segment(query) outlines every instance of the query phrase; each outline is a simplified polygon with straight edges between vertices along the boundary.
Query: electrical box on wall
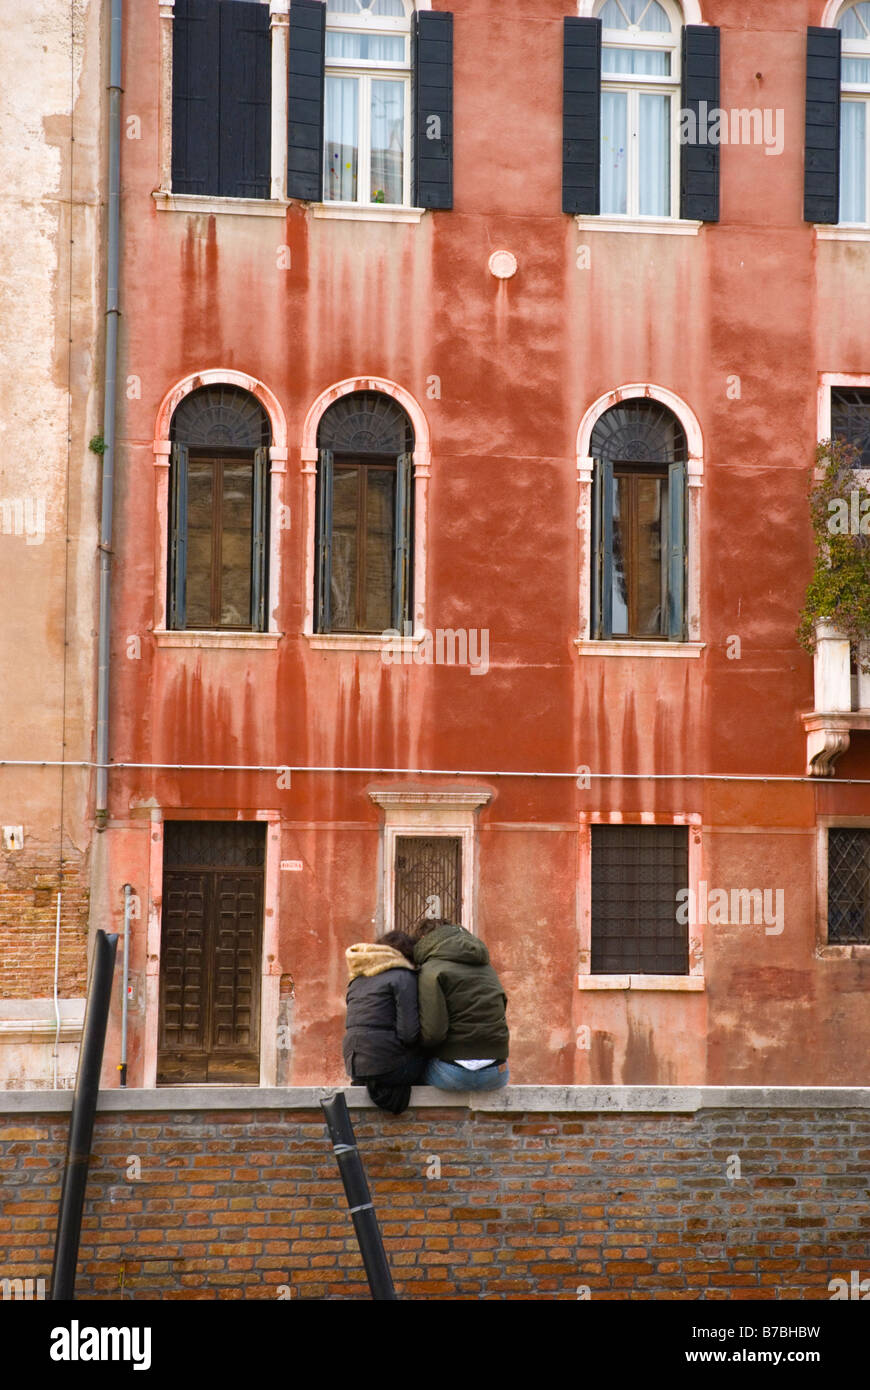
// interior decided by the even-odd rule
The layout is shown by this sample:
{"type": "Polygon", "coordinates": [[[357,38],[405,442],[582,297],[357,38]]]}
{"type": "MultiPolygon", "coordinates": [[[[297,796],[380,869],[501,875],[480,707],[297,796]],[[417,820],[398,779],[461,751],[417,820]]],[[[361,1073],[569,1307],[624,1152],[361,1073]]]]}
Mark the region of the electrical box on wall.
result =
{"type": "Polygon", "coordinates": [[[7,826],[2,827],[3,849],[9,851],[18,850],[23,848],[24,841],[23,826],[7,826]]]}

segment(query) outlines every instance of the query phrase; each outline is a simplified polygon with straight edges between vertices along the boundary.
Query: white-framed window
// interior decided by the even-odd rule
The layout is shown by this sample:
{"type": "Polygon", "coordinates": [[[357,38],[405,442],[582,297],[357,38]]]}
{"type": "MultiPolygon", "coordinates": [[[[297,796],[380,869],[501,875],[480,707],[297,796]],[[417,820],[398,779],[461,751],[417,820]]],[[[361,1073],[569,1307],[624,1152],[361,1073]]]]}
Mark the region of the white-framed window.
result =
{"type": "Polygon", "coordinates": [[[679,115],[681,16],[671,0],[604,0],[596,12],[602,23],[601,118],[601,215],[664,218],[679,216],[679,115]]]}
{"type": "Polygon", "coordinates": [[[397,206],[411,204],[411,4],[403,0],[328,0],[326,16],[323,202],[397,206]]]}
{"type": "Polygon", "coordinates": [[[374,788],[368,793],[372,801],[383,810],[383,833],[382,880],[378,913],[380,930],[406,929],[426,916],[450,918],[474,933],[476,917],[475,891],[478,812],[492,800],[489,790],[409,789],[374,788]]]}
{"type": "Polygon", "coordinates": [[[840,200],[839,221],[846,224],[870,224],[870,88],[870,4],[863,0],[846,8],[839,17],[837,26],[841,31],[840,200]]]}

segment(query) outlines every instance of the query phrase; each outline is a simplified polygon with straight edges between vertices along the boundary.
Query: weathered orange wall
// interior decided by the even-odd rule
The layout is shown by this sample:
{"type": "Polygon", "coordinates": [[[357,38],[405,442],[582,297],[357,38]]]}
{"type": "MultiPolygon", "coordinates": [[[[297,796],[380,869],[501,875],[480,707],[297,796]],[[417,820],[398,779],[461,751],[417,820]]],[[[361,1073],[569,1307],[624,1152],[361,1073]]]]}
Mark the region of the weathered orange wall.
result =
{"type": "MultiPolygon", "coordinates": [[[[803,776],[807,749],[800,713],[812,708],[812,668],[794,636],[811,558],[806,491],[816,432],[817,373],[870,370],[868,247],[820,243],[802,217],[805,24],[821,21],[821,3],[706,3],[703,18],[722,27],[722,105],[784,108],[785,149],[723,148],[720,221],[695,237],[584,233],[560,210],[562,1],[455,0],[455,206],[412,225],[319,222],[297,203],[280,219],[158,211],[158,6],[132,4],[126,24],[125,111],[142,115],[142,141],[124,141],[122,379],[141,377],[141,399],[124,400],[117,509],[111,748],[115,761],[460,769],[639,771],[803,776]],[[490,629],[490,672],[381,664],[378,654],[311,650],[301,633],[305,594],[299,435],[309,406],[331,383],[365,373],[400,383],[424,407],[431,432],[427,627],[490,629]],[[214,366],[250,372],[274,391],[287,416],[290,449],[285,494],[294,524],[285,532],[278,651],[156,650],[153,639],[155,475],[151,446],[159,403],[176,380],[214,366]],[[636,380],[664,385],[688,402],[704,430],[700,660],[578,657],[576,429],[600,394],[636,380]],[[486,258],[500,246],[516,254],[520,271],[509,283],[491,277],[486,258]],[[127,635],[143,636],[141,661],[126,659],[127,635]],[[576,248],[591,245],[591,270],[576,269],[576,248]],[[426,378],[441,376],[442,399],[426,399],[426,378]],[[726,659],[726,638],[740,636],[742,660],[726,659]],[[740,400],[725,396],[729,375],[741,377],[740,400]],[[291,247],[291,269],[277,270],[280,245],[291,247]]],[[[863,1079],[870,963],[815,956],[815,816],[870,812],[868,788],[755,783],[593,782],[477,777],[427,783],[489,787],[494,797],[480,815],[477,923],[509,990],[514,1082],[857,1083],[863,1079]],[[707,928],[705,994],[578,993],[577,816],[594,811],[701,815],[705,878],[712,884],[784,888],[787,920],[781,937],[757,927],[707,928]],[[589,1053],[574,1044],[581,1023],[594,1031],[589,1053]]],[[[117,772],[112,778],[108,905],[117,914],[124,880],[148,893],[137,808],[213,816],[277,807],[283,818],[281,857],[304,859],[304,874],[281,875],[280,958],[272,968],[295,982],[292,1082],[340,1081],[345,946],[372,931],[378,905],[378,814],[366,791],[397,776],[294,774],[291,790],[277,790],[271,774],[117,772]]],[[[855,734],[837,778],[870,777],[867,736],[855,734]]],[[[133,964],[144,967],[140,933],[133,964]]]]}

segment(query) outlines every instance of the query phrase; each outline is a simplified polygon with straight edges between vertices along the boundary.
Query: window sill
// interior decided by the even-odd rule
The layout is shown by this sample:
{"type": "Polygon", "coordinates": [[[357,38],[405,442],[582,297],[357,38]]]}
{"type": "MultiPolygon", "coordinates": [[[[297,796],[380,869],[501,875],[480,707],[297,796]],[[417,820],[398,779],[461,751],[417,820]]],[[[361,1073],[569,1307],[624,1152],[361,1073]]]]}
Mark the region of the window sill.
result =
{"type": "Polygon", "coordinates": [[[629,657],[698,658],[706,646],[705,642],[660,642],[576,639],[574,644],[581,655],[629,657]]]}
{"type": "Polygon", "coordinates": [[[422,208],[382,204],[355,204],[335,202],[312,204],[312,213],[315,218],[330,220],[343,220],[406,223],[419,223],[427,210],[422,208]]]}
{"type": "Polygon", "coordinates": [[[290,203],[286,200],[228,198],[208,195],[177,194],[164,190],[156,190],[151,194],[158,211],[174,211],[187,213],[210,214],[226,213],[239,215],[283,218],[290,203]]]}
{"type": "Polygon", "coordinates": [[[322,634],[304,633],[303,637],[313,650],[335,650],[383,652],[395,653],[414,650],[424,641],[425,631],[410,637],[385,637],[379,634],[326,633],[322,634]]]}
{"type": "Polygon", "coordinates": [[[671,992],[703,992],[705,988],[705,978],[699,975],[658,975],[636,974],[632,975],[580,974],[578,978],[578,988],[585,991],[614,990],[666,991],[671,992]]]}
{"type": "Polygon", "coordinates": [[[870,225],[862,224],[814,224],[818,240],[826,240],[856,242],[870,242],[870,225]]]}
{"type": "Polygon", "coordinates": [[[845,944],[826,944],[817,947],[816,954],[817,958],[824,961],[832,961],[853,960],[866,961],[870,960],[870,943],[847,943],[845,944]]]}
{"type": "Polygon", "coordinates": [[[699,221],[661,218],[632,217],[612,215],[603,215],[593,216],[582,214],[574,216],[578,229],[584,232],[596,230],[610,232],[636,232],[665,235],[697,236],[703,223],[699,221]]]}
{"type": "Polygon", "coordinates": [[[168,630],[155,630],[153,634],[158,647],[171,648],[183,648],[276,649],[283,634],[279,632],[232,632],[197,630],[174,631],[168,630]]]}

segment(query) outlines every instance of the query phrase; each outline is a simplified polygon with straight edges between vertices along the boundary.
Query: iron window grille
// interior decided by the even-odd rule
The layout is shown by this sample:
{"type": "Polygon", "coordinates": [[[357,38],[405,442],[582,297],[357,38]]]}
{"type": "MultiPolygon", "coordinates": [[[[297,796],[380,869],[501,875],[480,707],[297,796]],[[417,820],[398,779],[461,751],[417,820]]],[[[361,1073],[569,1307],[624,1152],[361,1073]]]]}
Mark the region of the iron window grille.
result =
{"type": "Polygon", "coordinates": [[[688,974],[688,924],[678,922],[678,891],[688,888],[688,828],[684,826],[616,826],[592,826],[591,832],[591,974],[656,974],[677,975],[688,974]]]}

